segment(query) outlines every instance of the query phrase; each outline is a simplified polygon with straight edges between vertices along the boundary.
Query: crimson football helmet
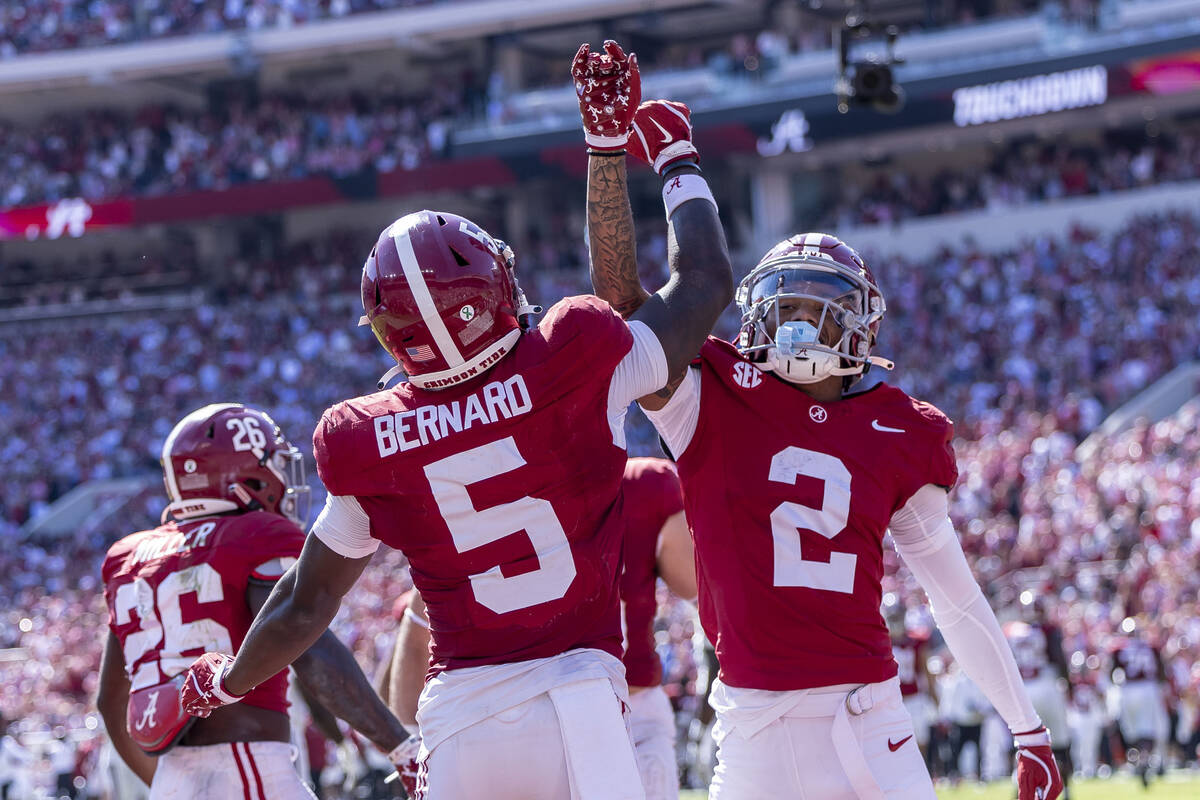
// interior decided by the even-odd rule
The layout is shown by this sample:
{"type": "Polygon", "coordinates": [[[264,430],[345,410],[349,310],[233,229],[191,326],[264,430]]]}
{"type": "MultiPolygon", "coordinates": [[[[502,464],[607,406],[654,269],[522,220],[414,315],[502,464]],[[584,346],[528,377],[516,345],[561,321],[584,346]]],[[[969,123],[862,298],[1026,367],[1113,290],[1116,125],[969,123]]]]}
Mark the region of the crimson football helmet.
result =
{"type": "Polygon", "coordinates": [[[235,511],[263,510],[281,515],[301,525],[306,522],[309,490],[305,480],[303,457],[298,449],[287,441],[278,425],[263,411],[238,403],[222,403],[205,406],[187,415],[172,429],[163,446],[162,465],[170,504],[163,510],[163,522],[169,514],[178,519],[235,511]]]}
{"type": "Polygon", "coordinates": [[[831,234],[809,233],[790,237],[774,246],[739,284],[735,298],[743,317],[737,344],[739,351],[760,367],[794,383],[814,383],[836,375],[851,381],[863,375],[872,364],[891,370],[893,362],[871,354],[886,305],[872,273],[856,251],[831,234]],[[815,301],[821,309],[817,323],[781,320],[780,305],[789,301],[815,301]],[[833,344],[820,342],[820,334],[828,317],[841,328],[841,335],[833,344]]]}
{"type": "Polygon", "coordinates": [[[471,221],[454,214],[424,210],[401,217],[382,232],[364,266],[361,288],[365,314],[359,324],[369,324],[381,344],[399,363],[380,380],[380,389],[402,370],[416,387],[428,389],[444,388],[479,376],[510,351],[526,326],[525,316],[541,310],[527,303],[515,276],[515,260],[512,249],[471,221]]]}

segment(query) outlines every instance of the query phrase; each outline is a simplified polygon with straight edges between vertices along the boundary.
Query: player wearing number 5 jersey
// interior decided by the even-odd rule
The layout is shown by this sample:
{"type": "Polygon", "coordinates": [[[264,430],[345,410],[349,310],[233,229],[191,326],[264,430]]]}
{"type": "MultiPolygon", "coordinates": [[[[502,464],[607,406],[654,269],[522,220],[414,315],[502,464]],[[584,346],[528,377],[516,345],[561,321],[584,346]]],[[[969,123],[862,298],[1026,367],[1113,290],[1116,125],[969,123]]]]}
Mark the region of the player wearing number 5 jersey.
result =
{"type": "MultiPolygon", "coordinates": [[[[717,713],[718,764],[709,796],[723,800],[770,797],[871,798],[934,798],[934,791],[901,699],[888,633],[880,613],[883,539],[890,527],[897,548],[928,593],[939,625],[955,656],[1018,736],[1020,800],[1051,800],[1062,790],[1046,734],[1026,695],[1005,639],[965,560],[948,514],[947,491],[957,479],[950,422],[939,410],[885,384],[857,393],[848,391],[869,365],[891,366],[871,353],[886,306],[872,274],[855,252],[833,236],[817,233],[792,237],[773,248],[737,288],[744,323],[737,346],[710,337],[680,383],[640,401],[676,459],[696,547],[701,621],[716,650],[721,670],[710,700],[717,713]]],[[[645,293],[638,282],[633,237],[617,235],[630,229],[623,164],[614,159],[591,159],[588,212],[596,293],[623,309],[636,309],[645,293]]],[[[686,106],[650,100],[636,111],[634,130],[662,130],[664,143],[649,135],[630,151],[660,172],[687,155],[691,132],[686,106]]]]}
{"type": "MultiPolygon", "coordinates": [[[[170,432],[163,449],[163,468],[170,500],[159,528],[128,535],[110,548],[102,569],[111,630],[101,669],[98,705],[118,753],[151,788],[150,798],[312,798],[292,766],[286,672],[278,671],[249,692],[242,703],[199,720],[184,713],[179,694],[187,667],[205,650],[236,651],[273,585],[300,553],[305,538],[297,523],[304,517],[306,493],[301,456],[266,413],[238,404],[214,404],[190,413],[170,432]]],[[[388,752],[401,743],[406,732],[381,703],[348,650],[328,631],[295,664],[297,677],[312,696],[388,752]]]]}
{"type": "Polygon", "coordinates": [[[331,495],[298,560],[260,614],[234,662],[197,663],[191,673],[198,690],[184,696],[189,708],[202,711],[235,701],[294,658],[330,619],[381,541],[406,554],[432,629],[431,673],[417,712],[422,736],[420,792],[429,798],[614,799],[644,797],[622,709],[627,696],[621,661],[618,583],[621,561],[620,484],[626,460],[623,422],[628,404],[682,372],[733,291],[730,266],[714,203],[695,199],[679,204],[670,216],[672,280],[628,323],[595,296],[568,298],[553,306],[537,328],[529,326],[511,249],[468,220],[453,214],[423,211],[404,216],[384,230],[363,267],[362,296],[368,324],[409,377],[395,388],[338,404],[326,412],[313,437],[318,470],[331,495]]]}

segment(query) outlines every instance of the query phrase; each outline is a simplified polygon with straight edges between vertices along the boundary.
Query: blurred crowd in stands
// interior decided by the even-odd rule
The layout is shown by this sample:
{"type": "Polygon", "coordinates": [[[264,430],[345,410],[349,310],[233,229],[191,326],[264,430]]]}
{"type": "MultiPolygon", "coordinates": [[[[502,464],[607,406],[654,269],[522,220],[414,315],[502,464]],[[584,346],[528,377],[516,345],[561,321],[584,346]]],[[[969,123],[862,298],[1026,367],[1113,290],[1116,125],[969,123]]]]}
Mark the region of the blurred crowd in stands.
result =
{"type": "Polygon", "coordinates": [[[0,59],[27,53],[49,52],[165,37],[242,30],[284,29],[316,20],[345,17],[350,14],[428,4],[434,0],[30,0],[0,6],[0,59]]]}
{"type": "Polygon", "coordinates": [[[469,84],[434,83],[419,97],[403,96],[384,82],[369,95],[350,93],[319,100],[275,94],[256,99],[230,98],[219,113],[159,106],[146,108],[133,115],[108,110],[55,116],[30,129],[0,122],[0,158],[6,177],[0,198],[0,209],[77,197],[94,200],[135,195],[158,195],[201,190],[217,190],[252,181],[276,181],[316,175],[348,176],[366,169],[382,172],[412,168],[444,152],[448,120],[464,112],[469,84]]]}
{"type": "Polygon", "coordinates": [[[1200,177],[1200,134],[1190,128],[1151,137],[1141,132],[1108,132],[1103,143],[1079,144],[1068,141],[1031,141],[1011,143],[997,149],[988,162],[966,167],[918,173],[890,161],[870,167],[858,181],[831,180],[820,227],[835,230],[864,225],[898,223],[911,218],[985,209],[996,212],[1025,205],[1071,197],[1110,193],[1200,177]]]}
{"type": "MultiPolygon", "coordinates": [[[[369,94],[354,92],[324,99],[282,94],[229,97],[218,112],[152,105],[132,114],[109,110],[57,115],[28,126],[0,121],[0,162],[7,179],[0,188],[0,210],[81,197],[89,201],[223,189],[246,183],[328,176],[339,179],[417,167],[450,154],[453,122],[480,113],[504,115],[503,105],[492,100],[497,86],[483,86],[469,70],[458,78],[433,81],[414,96],[385,81],[369,94]]],[[[978,154],[960,167],[930,169],[932,159],[915,158],[905,165],[890,160],[862,167],[852,181],[842,169],[828,177],[816,212],[820,228],[838,230],[861,225],[898,223],[910,218],[980,210],[995,211],[1076,196],[1106,194],[1200,177],[1200,135],[1195,128],[1153,125],[1107,133],[1102,142],[1022,140],[978,154]]]]}
{"type": "MultiPolygon", "coordinates": [[[[872,262],[890,304],[877,350],[900,365],[886,379],[940,406],[957,420],[960,481],[951,498],[957,527],[981,582],[1000,608],[1012,607],[1020,590],[1034,590],[1063,629],[1080,684],[1097,679],[1110,638],[1127,617],[1162,650],[1178,701],[1195,709],[1200,678],[1200,609],[1196,608],[1200,551],[1200,436],[1196,411],[1119,435],[1083,459],[1075,448],[1112,409],[1177,365],[1199,356],[1200,220],[1179,213],[1132,220],[1124,229],[1103,235],[1078,228],[1066,239],[1037,238],[997,254],[959,247],[920,262],[879,258],[872,262]]],[[[106,618],[97,578],[100,558],[113,538],[157,520],[163,499],[151,489],[118,515],[59,539],[26,539],[20,527],[73,487],[89,480],[130,475],[155,476],[162,439],[182,414],[212,401],[234,399],[265,407],[303,450],[322,409],[345,396],[370,392],[389,362],[371,336],[358,327],[357,277],[368,234],[334,236],[277,253],[207,268],[214,282],[190,310],[0,325],[0,459],[6,474],[0,501],[0,685],[6,686],[0,712],[24,742],[44,743],[38,757],[51,758],[59,727],[86,741],[98,724],[90,706],[106,618]]],[[[408,581],[397,555],[384,553],[355,591],[335,625],[370,671],[382,664],[395,624],[389,609],[408,581]]],[[[587,291],[586,254],[580,240],[531,238],[518,250],[518,270],[530,298],[548,306],[561,296],[587,291]]],[[[671,693],[684,719],[695,710],[699,660],[691,647],[692,619],[685,606],[669,602],[658,625],[671,693]]],[[[646,284],[664,280],[665,238],[661,225],[645,225],[638,257],[646,284]]],[[[918,588],[892,554],[887,586],[915,610],[916,626],[928,625],[918,588]]],[[[630,454],[657,454],[656,437],[639,413],[630,415],[630,454]]],[[[732,309],[720,323],[720,334],[733,335],[738,317],[732,309]]]]}
{"type": "MultiPolygon", "coordinates": [[[[342,18],[352,14],[425,5],[449,0],[31,0],[0,5],[0,58],[169,37],[243,30],[285,29],[316,21],[342,18]]],[[[1052,18],[1094,23],[1099,0],[947,0],[925,3],[925,14],[904,28],[936,28],[952,24],[963,24],[990,18],[1027,14],[1041,9],[1052,18]]],[[[767,61],[783,49],[797,52],[830,46],[830,18],[821,15],[805,18],[805,25],[776,33],[776,42],[753,50],[750,36],[729,50],[730,61],[751,70],[758,68],[746,59],[767,61]]]]}

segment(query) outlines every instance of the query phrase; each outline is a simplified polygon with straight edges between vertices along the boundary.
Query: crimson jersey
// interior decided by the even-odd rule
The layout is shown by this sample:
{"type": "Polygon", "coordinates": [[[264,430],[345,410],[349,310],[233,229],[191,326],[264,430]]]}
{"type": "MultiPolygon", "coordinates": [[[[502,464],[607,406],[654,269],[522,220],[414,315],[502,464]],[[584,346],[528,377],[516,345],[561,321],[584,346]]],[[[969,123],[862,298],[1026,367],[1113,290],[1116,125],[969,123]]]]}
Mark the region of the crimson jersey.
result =
{"type": "MultiPolygon", "coordinates": [[[[277,514],[258,511],[229,516],[212,516],[167,523],[155,529],[132,534],[116,542],[108,551],[102,569],[110,628],[121,645],[132,691],[162,683],[187,668],[206,651],[236,654],[254,618],[245,596],[252,581],[273,582],[300,553],[306,537],[294,523],[277,514]]],[[[286,713],[287,670],[256,686],[241,703],[286,713]]]]}
{"type": "Polygon", "coordinates": [[[423,391],[410,384],[338,404],[325,413],[313,436],[318,472],[331,494],[355,497],[369,518],[371,536],[407,555],[415,585],[424,599],[433,634],[431,672],[548,657],[576,648],[597,648],[621,657],[621,639],[617,582],[620,571],[622,527],[618,496],[626,458],[622,426],[626,402],[610,409],[614,370],[634,345],[630,328],[606,303],[592,296],[567,298],[552,307],[538,327],[522,336],[513,351],[480,378],[439,391],[423,391]]]}
{"type": "Polygon", "coordinates": [[[1159,677],[1159,656],[1156,650],[1142,640],[1130,638],[1125,640],[1114,650],[1113,655],[1116,666],[1122,669],[1125,675],[1126,682],[1135,681],[1157,681],[1159,677]]]}
{"type": "Polygon", "coordinates": [[[1006,626],[1005,631],[1022,679],[1031,680],[1040,677],[1044,671],[1050,669],[1052,662],[1051,651],[1052,641],[1059,641],[1049,626],[1020,623],[1006,626]]]}
{"type": "Polygon", "coordinates": [[[658,540],[661,529],[669,518],[683,510],[683,502],[679,479],[670,462],[656,458],[632,458],[627,463],[622,484],[622,501],[624,525],[624,567],[620,585],[620,595],[624,607],[625,641],[624,661],[628,685],[645,687],[659,685],[662,679],[662,663],[655,649],[653,624],[657,609],[656,589],[658,540]]]}
{"type": "Polygon", "coordinates": [[[924,484],[952,486],[957,478],[950,420],[937,409],[883,383],[829,404],[818,404],[800,389],[758,369],[742,358],[731,344],[710,337],[700,351],[700,412],[694,436],[678,460],[687,514],[696,544],[701,622],[715,645],[723,682],[730,686],[770,690],[794,690],[828,685],[884,681],[897,673],[888,633],[881,615],[882,541],[892,515],[924,484]]]}
{"type": "Polygon", "coordinates": [[[905,635],[901,642],[892,641],[892,651],[897,667],[897,675],[900,682],[901,697],[907,697],[918,694],[921,690],[918,681],[918,666],[925,657],[925,648],[927,640],[905,635]]]}

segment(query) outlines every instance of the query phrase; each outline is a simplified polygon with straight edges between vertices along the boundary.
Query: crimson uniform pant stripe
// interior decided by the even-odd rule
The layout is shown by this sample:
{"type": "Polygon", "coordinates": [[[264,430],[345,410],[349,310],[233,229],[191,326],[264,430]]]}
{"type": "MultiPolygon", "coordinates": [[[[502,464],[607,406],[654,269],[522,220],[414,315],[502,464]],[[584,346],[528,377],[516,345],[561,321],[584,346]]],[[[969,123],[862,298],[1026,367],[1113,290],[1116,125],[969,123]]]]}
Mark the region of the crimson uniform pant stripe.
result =
{"type": "Polygon", "coordinates": [[[243,743],[247,759],[254,778],[257,785],[257,800],[266,800],[261,776],[258,770],[256,762],[253,755],[250,750],[250,743],[243,743]]]}
{"type": "Polygon", "coordinates": [[[251,796],[249,784],[247,780],[246,773],[237,749],[237,743],[230,743],[231,748],[242,784],[243,788],[243,800],[254,800],[251,796]]]}

